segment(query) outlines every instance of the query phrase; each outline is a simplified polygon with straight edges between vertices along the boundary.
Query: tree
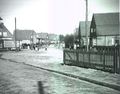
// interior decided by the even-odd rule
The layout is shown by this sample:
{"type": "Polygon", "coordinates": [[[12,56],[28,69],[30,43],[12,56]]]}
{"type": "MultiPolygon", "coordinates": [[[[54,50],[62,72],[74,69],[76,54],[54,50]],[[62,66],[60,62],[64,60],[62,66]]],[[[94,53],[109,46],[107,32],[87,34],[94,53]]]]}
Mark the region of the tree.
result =
{"type": "Polygon", "coordinates": [[[74,35],[72,34],[70,35],[66,35],[64,39],[65,44],[65,48],[73,48],[74,46],[74,35]]]}
{"type": "Polygon", "coordinates": [[[59,39],[60,43],[64,42],[64,35],[59,35],[59,39]]]}

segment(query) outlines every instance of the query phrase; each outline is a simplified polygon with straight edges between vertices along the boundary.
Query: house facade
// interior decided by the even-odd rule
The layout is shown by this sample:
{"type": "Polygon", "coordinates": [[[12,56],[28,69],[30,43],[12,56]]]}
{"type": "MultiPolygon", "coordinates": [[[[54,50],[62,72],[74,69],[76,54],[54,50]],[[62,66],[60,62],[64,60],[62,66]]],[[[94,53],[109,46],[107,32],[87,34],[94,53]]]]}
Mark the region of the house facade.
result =
{"type": "Polygon", "coordinates": [[[116,43],[118,44],[120,40],[120,36],[119,27],[120,26],[119,23],[119,15],[120,13],[99,13],[97,14],[93,14],[93,15],[90,27],[90,45],[93,46],[93,45],[96,46],[112,46],[116,44],[116,43]]]}
{"type": "Polygon", "coordinates": [[[40,32],[42,33],[37,33],[36,36],[37,40],[37,44],[40,46],[43,45],[47,45],[49,41],[48,40],[48,33],[46,33],[40,32]]]}
{"type": "Polygon", "coordinates": [[[28,45],[32,44],[36,44],[37,42],[36,36],[36,32],[33,30],[22,30],[16,29],[18,30],[14,31],[14,38],[16,41],[18,47],[21,47],[22,44],[28,44],[28,45]]]}
{"type": "Polygon", "coordinates": [[[59,36],[55,34],[48,34],[48,38],[50,43],[54,43],[54,44],[59,42],[59,36]]]}
{"type": "Polygon", "coordinates": [[[11,34],[4,24],[5,23],[0,22],[0,49],[2,49],[14,47],[13,35],[11,34]]]}
{"type": "MultiPolygon", "coordinates": [[[[82,42],[78,45],[86,45],[86,31],[85,26],[86,22],[84,21],[80,21],[79,23],[79,27],[75,29],[77,30],[76,31],[74,35],[75,35],[76,38],[77,36],[77,41],[78,41],[82,42]]],[[[90,36],[90,26],[91,22],[89,21],[88,20],[87,25],[88,25],[87,30],[88,37],[90,36]]],[[[88,38],[88,42],[89,42],[89,38],[88,38]]]]}
{"type": "Polygon", "coordinates": [[[18,30],[17,28],[16,33],[14,30],[14,37],[16,40],[17,41],[29,41],[26,43],[31,43],[32,40],[34,44],[35,41],[34,38],[36,34],[37,33],[33,30],[18,30]]]}

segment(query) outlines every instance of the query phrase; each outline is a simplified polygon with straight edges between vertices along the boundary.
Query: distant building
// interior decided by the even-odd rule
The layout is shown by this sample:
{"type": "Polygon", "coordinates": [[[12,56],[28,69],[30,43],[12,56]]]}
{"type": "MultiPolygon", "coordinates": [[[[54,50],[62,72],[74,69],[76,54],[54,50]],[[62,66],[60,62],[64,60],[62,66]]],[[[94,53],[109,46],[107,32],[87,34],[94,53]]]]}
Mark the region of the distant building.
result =
{"type": "MultiPolygon", "coordinates": [[[[86,34],[85,23],[87,22],[83,21],[80,21],[79,24],[79,28],[76,29],[76,31],[75,36],[79,36],[79,39],[80,37],[83,41],[83,45],[86,45],[86,34]],[[77,33],[77,34],[76,35],[76,33],[77,33]]],[[[88,25],[87,30],[88,38],[90,35],[90,26],[91,22],[89,21],[88,20],[87,25],[88,25]]]]}
{"type": "Polygon", "coordinates": [[[48,34],[48,38],[50,43],[58,43],[59,41],[59,36],[55,34],[48,34]]]}
{"type": "Polygon", "coordinates": [[[38,33],[37,32],[36,37],[38,41],[38,44],[41,45],[46,44],[44,45],[48,44],[48,33],[44,33],[40,32],[42,33],[38,33]]]}
{"type": "Polygon", "coordinates": [[[38,33],[36,34],[38,39],[48,39],[48,33],[46,33],[40,32],[42,33],[38,33]]]}
{"type": "Polygon", "coordinates": [[[119,15],[120,13],[96,13],[98,14],[93,14],[93,15],[90,28],[90,37],[91,37],[90,41],[90,45],[106,46],[110,46],[115,45],[115,43],[120,41],[120,34],[119,29],[120,25],[119,20],[119,15]]]}
{"type": "Polygon", "coordinates": [[[36,39],[36,32],[33,30],[18,30],[17,28],[16,32],[16,36],[15,33],[14,31],[14,39],[16,37],[16,41],[20,41],[22,43],[31,44],[29,43],[34,43],[35,44],[37,40],[36,39]]]}
{"type": "MultiPolygon", "coordinates": [[[[0,22],[0,48],[4,49],[5,48],[13,47],[13,45],[14,47],[13,36],[2,22],[0,22]]],[[[0,18],[1,21],[3,19],[1,18],[0,18]]]]}

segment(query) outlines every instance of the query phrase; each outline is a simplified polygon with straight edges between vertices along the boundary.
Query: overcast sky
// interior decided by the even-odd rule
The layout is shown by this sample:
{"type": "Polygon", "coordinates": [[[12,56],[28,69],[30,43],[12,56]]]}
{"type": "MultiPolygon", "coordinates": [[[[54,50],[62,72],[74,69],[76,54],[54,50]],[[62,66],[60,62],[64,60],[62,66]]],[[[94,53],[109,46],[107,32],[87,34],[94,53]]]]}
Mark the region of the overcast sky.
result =
{"type": "MultiPolygon", "coordinates": [[[[32,29],[36,31],[37,32],[44,32],[60,34],[64,34],[73,33],[75,28],[78,27],[79,21],[84,21],[85,19],[85,0],[0,0],[0,17],[4,18],[3,19],[3,21],[6,26],[10,31],[11,32],[13,32],[14,28],[14,19],[16,16],[17,20],[17,28],[20,29],[32,29]]],[[[88,0],[89,10],[88,15],[89,13],[89,19],[90,21],[93,13],[98,13],[115,12],[119,12],[119,0],[88,0]]]]}

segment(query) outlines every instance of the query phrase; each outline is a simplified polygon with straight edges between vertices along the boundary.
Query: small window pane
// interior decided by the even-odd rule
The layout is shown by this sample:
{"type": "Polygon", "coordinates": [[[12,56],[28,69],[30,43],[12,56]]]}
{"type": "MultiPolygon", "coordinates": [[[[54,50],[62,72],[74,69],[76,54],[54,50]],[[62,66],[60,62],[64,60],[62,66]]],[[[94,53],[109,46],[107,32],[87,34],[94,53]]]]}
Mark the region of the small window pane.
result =
{"type": "Polygon", "coordinates": [[[2,32],[0,32],[0,37],[2,34],[2,32]]]}
{"type": "Polygon", "coordinates": [[[3,36],[6,37],[7,36],[7,32],[3,32],[3,36]]]}

